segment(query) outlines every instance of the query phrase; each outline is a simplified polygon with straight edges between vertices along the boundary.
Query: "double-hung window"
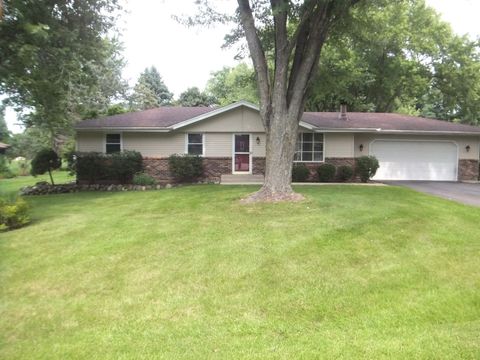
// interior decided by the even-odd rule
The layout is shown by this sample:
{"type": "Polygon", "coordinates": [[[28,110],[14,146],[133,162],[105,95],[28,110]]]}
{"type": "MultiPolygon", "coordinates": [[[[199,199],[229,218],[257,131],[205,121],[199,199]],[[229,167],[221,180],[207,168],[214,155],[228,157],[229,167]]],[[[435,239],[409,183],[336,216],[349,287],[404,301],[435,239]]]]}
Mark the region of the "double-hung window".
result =
{"type": "Polygon", "coordinates": [[[106,153],[109,154],[119,152],[121,151],[121,134],[106,134],[106,153]]]}
{"type": "Polygon", "coordinates": [[[324,162],[324,135],[317,133],[299,133],[296,145],[296,149],[294,159],[294,161],[299,162],[324,162]]]}
{"type": "Polygon", "coordinates": [[[187,136],[187,154],[190,155],[194,155],[203,156],[204,141],[204,137],[203,134],[199,133],[188,133],[187,136]]]}

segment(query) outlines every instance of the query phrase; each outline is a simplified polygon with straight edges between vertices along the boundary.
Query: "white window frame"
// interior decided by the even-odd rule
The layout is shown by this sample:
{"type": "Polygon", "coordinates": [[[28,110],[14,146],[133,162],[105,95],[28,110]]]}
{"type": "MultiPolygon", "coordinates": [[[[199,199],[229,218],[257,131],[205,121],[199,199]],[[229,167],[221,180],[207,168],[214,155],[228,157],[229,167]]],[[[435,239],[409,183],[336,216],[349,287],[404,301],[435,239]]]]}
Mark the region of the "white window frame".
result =
{"type": "MultiPolygon", "coordinates": [[[[107,135],[119,135],[120,137],[120,152],[124,151],[123,150],[123,134],[120,132],[106,132],[108,133],[104,133],[104,139],[103,137],[104,144],[103,149],[104,147],[104,153],[107,154],[107,145],[111,144],[115,144],[113,143],[107,143],[107,135]]],[[[115,145],[117,145],[116,142],[115,145]]]]}
{"type": "MultiPolygon", "coordinates": [[[[185,149],[184,153],[188,155],[188,147],[189,143],[188,139],[190,134],[195,135],[201,135],[202,137],[202,154],[197,156],[205,157],[205,133],[195,132],[188,132],[190,133],[185,133],[185,149]]],[[[191,143],[194,144],[198,145],[198,143],[191,143]]]]}
{"type": "MultiPolygon", "coordinates": [[[[313,138],[312,145],[313,143],[312,156],[312,160],[294,160],[294,163],[321,163],[325,162],[325,134],[323,133],[311,132],[298,132],[298,135],[301,135],[301,139],[300,146],[301,149],[300,154],[302,154],[303,150],[303,134],[307,133],[312,134],[313,138]],[[313,160],[314,156],[314,153],[315,135],[321,135],[323,140],[322,143],[323,144],[322,151],[322,160],[313,160]]],[[[297,143],[295,146],[295,154],[297,153],[296,149],[297,147],[297,143]]]]}

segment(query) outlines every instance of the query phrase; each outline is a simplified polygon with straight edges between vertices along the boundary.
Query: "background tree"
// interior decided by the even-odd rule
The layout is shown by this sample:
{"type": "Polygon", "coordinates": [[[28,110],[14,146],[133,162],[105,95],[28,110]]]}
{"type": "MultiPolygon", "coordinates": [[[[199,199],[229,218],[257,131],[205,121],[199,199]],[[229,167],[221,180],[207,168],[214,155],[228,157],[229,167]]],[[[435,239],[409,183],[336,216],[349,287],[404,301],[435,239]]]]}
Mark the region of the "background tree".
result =
{"type": "Polygon", "coordinates": [[[301,195],[294,193],[291,187],[292,166],[299,122],[303,114],[308,86],[316,71],[322,48],[334,26],[342,22],[345,27],[350,23],[347,18],[350,8],[359,0],[326,0],[294,1],[285,0],[257,1],[252,7],[249,0],[237,0],[238,6],[236,17],[221,15],[213,9],[208,1],[199,1],[201,8],[200,20],[188,19],[190,23],[207,23],[211,21],[227,21],[232,19],[237,22],[238,28],[229,38],[233,41],[244,36],[246,40],[255,70],[258,87],[260,107],[260,114],[266,133],[266,163],[264,184],[258,192],[250,196],[246,201],[273,201],[302,199],[301,195]]]}
{"type": "Polygon", "coordinates": [[[199,90],[198,87],[192,87],[181,93],[177,102],[179,105],[184,106],[190,107],[197,106],[210,106],[216,104],[216,100],[210,95],[206,93],[199,90]]]}
{"type": "Polygon", "coordinates": [[[0,142],[7,143],[9,143],[10,135],[5,119],[5,105],[1,103],[0,104],[0,142]]]}
{"type": "Polygon", "coordinates": [[[258,103],[258,92],[255,79],[255,73],[252,67],[249,66],[245,63],[241,63],[234,67],[225,67],[221,70],[212,73],[210,78],[208,81],[206,90],[211,96],[217,100],[218,104],[224,106],[240,100],[245,100],[254,103],[258,103]]]}
{"type": "Polygon", "coordinates": [[[15,105],[18,110],[27,110],[22,118],[26,126],[35,126],[49,134],[52,143],[57,134],[72,133],[72,123],[81,118],[85,104],[98,104],[98,92],[108,99],[115,96],[118,91],[117,86],[112,86],[112,80],[120,81],[118,74],[122,63],[111,58],[120,58],[120,48],[118,43],[108,38],[107,34],[112,33],[116,14],[119,8],[116,0],[60,0],[56,1],[44,0],[33,1],[13,0],[4,0],[4,15],[0,25],[0,92],[8,95],[9,104],[15,105]]]}
{"type": "Polygon", "coordinates": [[[130,98],[130,106],[134,111],[143,110],[168,105],[172,102],[173,94],[168,89],[161,77],[157,69],[153,66],[149,68],[146,68],[140,75],[130,98]]]}

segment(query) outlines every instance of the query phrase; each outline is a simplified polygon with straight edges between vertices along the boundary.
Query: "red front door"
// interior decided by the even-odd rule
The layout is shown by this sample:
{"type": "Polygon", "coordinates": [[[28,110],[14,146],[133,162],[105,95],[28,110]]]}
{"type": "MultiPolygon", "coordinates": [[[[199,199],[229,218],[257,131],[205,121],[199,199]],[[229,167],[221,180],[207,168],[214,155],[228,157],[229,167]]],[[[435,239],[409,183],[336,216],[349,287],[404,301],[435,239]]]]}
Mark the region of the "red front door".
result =
{"type": "Polygon", "coordinates": [[[239,173],[243,172],[248,173],[250,172],[250,134],[234,134],[234,172],[239,173]]]}

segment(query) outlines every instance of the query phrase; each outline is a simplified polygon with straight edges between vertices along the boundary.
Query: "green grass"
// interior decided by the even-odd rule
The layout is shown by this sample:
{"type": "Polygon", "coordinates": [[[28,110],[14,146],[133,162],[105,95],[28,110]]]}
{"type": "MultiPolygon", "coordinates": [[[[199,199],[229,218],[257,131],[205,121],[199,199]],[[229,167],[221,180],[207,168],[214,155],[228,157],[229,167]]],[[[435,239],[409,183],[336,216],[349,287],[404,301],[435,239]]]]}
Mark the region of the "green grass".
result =
{"type": "Polygon", "coordinates": [[[0,358],[11,359],[178,359],[293,359],[478,359],[480,355],[480,209],[466,206],[395,187],[326,186],[297,188],[308,197],[306,202],[290,204],[241,206],[237,201],[256,187],[224,187],[211,185],[179,188],[151,192],[83,193],[27,198],[32,206],[33,222],[30,226],[0,235],[0,358]]]}
{"type": "MultiPolygon", "coordinates": [[[[0,179],[0,195],[9,195],[16,194],[21,187],[33,185],[38,182],[43,181],[50,182],[50,178],[47,172],[47,174],[36,176],[38,177],[28,176],[20,176],[10,179],[0,179]]],[[[73,181],[76,179],[70,175],[68,171],[54,171],[52,174],[55,183],[63,183],[73,181]]]]}

